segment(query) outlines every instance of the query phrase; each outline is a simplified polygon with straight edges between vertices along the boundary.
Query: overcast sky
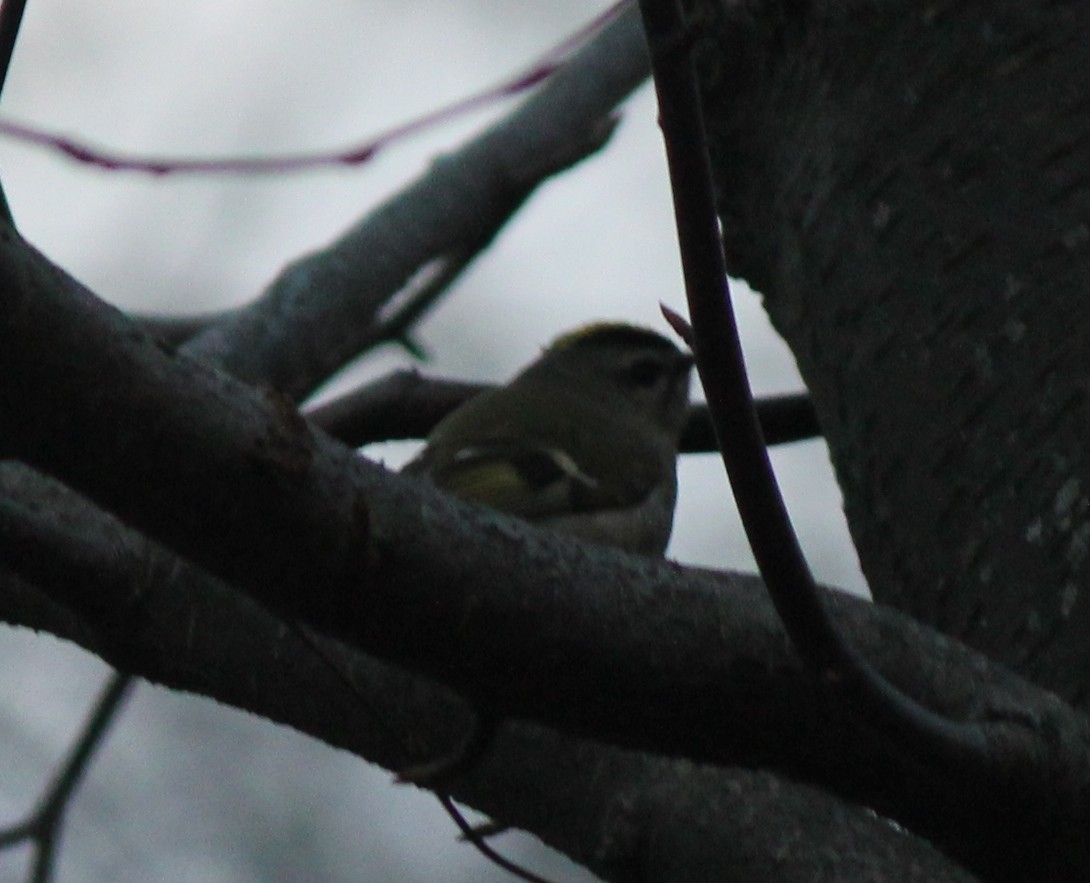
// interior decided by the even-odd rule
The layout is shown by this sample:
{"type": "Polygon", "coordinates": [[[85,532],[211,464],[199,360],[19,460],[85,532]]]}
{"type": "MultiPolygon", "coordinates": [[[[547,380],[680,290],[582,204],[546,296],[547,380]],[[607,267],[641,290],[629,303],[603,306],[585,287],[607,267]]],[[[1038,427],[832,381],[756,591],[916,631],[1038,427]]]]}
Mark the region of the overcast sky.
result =
{"type": "MultiPolygon", "coordinates": [[[[479,90],[512,73],[608,4],[578,0],[531,2],[356,0],[192,0],[180,4],[151,0],[30,0],[0,115],[125,152],[201,156],[337,149],[479,90]]],[[[113,881],[508,880],[464,845],[431,796],[390,784],[389,774],[288,730],[202,700],[143,685],[113,733],[68,820],[60,856],[59,883],[113,881]]],[[[505,104],[404,142],[365,167],[263,178],[211,176],[163,178],[90,170],[43,150],[0,139],[0,172],[17,221],[27,238],[102,297],[125,309],[188,312],[244,303],[256,295],[289,259],[328,242],[353,220],[509,105],[505,104]]],[[[559,332],[594,319],[626,319],[661,328],[659,300],[682,310],[683,300],[665,168],[651,91],[646,85],[625,108],[623,122],[607,150],[541,191],[421,328],[418,336],[433,357],[426,369],[469,379],[503,380],[559,332]]],[[[90,704],[107,670],[95,659],[51,639],[0,627],[0,824],[27,810],[90,704]]],[[[807,553],[820,580],[857,591],[863,587],[823,445],[812,441],[776,452],[774,459],[807,553]]],[[[718,460],[704,455],[684,459],[672,556],[686,563],[753,569],[718,460]]],[[[738,308],[752,379],[758,394],[801,389],[790,354],[767,324],[757,296],[738,285],[738,308]]],[[[586,879],[515,834],[496,844],[555,881],[586,879]]],[[[390,350],[356,368],[366,377],[409,362],[404,354],[390,350]]],[[[26,853],[0,854],[0,880],[18,879],[26,853]]],[[[396,465],[412,450],[403,445],[370,452],[396,465]]]]}

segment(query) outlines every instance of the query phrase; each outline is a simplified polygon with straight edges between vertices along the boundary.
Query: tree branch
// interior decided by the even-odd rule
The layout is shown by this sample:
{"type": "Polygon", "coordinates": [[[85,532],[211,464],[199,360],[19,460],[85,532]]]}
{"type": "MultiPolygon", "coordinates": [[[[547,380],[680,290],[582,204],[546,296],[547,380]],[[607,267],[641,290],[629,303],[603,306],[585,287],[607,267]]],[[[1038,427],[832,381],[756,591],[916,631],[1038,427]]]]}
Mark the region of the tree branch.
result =
{"type": "Polygon", "coordinates": [[[375,210],[330,247],[291,263],[258,301],[226,322],[213,326],[194,342],[202,352],[244,381],[270,385],[295,400],[303,397],[360,351],[361,342],[372,342],[376,319],[383,305],[407,284],[416,272],[435,260],[456,258],[466,247],[483,248],[544,178],[568,167],[601,145],[612,127],[611,110],[647,77],[648,63],[638,17],[631,9],[622,12],[564,65],[514,113],[453,154],[437,161],[426,175],[375,210]]]}
{"type": "MultiPolygon", "coordinates": [[[[705,881],[727,867],[740,879],[787,883],[814,879],[820,868],[844,881],[872,881],[875,866],[906,880],[968,880],[930,847],[860,809],[826,793],[760,772],[715,768],[637,754],[567,737],[523,723],[503,723],[480,763],[449,784],[456,798],[536,834],[608,879],[631,879],[637,868],[646,880],[705,881]],[[786,825],[797,832],[786,845],[780,836],[786,825]],[[799,830],[799,820],[814,817],[816,823],[799,830]]],[[[115,523],[110,536],[124,550],[127,534],[143,555],[115,555],[106,563],[98,555],[76,583],[57,573],[58,590],[76,601],[95,630],[95,651],[169,687],[201,693],[279,721],[394,769],[406,762],[405,746],[412,747],[414,759],[448,751],[471,724],[471,710],[441,687],[327,641],[323,647],[368,699],[364,706],[284,624],[189,564],[174,563],[170,579],[149,579],[170,556],[115,523]],[[124,569],[140,582],[138,592],[125,587],[124,569]]],[[[60,488],[72,501],[70,537],[94,536],[100,514],[60,488]]],[[[51,552],[61,560],[71,555],[72,545],[55,534],[51,552]]],[[[61,636],[75,637],[63,616],[53,624],[61,636]]],[[[8,596],[0,591],[0,616],[9,617],[8,596]]],[[[7,481],[5,489],[17,494],[17,481],[7,481]]]]}
{"type": "MultiPolygon", "coordinates": [[[[182,356],[170,354],[8,232],[0,241],[0,306],[9,320],[0,325],[0,374],[21,380],[0,389],[0,417],[5,444],[252,595],[280,617],[304,622],[352,645],[443,681],[466,695],[484,697],[500,712],[627,745],[726,763],[773,763],[794,756],[800,774],[857,797],[930,837],[973,867],[1016,860],[994,835],[1020,825],[1019,857],[1054,855],[1061,846],[1072,867],[1086,867],[1083,839],[1067,839],[1086,819],[1086,728],[1057,702],[1035,693],[940,638],[926,651],[924,633],[901,621],[893,633],[867,631],[873,607],[837,597],[838,616],[865,653],[879,655],[903,687],[948,714],[982,721],[993,751],[990,770],[930,768],[927,759],[906,757],[894,741],[847,724],[846,710],[799,670],[753,581],[685,573],[675,566],[590,547],[444,497],[430,487],[388,474],[308,428],[292,409],[182,356]],[[759,740],[739,729],[738,720],[754,722],[754,696],[773,695],[759,740]],[[810,717],[814,742],[798,746],[799,715],[810,717]],[[1004,684],[999,695],[983,686],[982,671],[1004,684]],[[945,694],[955,684],[969,685],[969,693],[945,694]]],[[[7,511],[11,523],[0,534],[9,566],[91,617],[99,599],[49,572],[58,563],[33,552],[33,532],[19,534],[27,513],[7,511]]],[[[131,606],[111,613],[133,634],[131,606]]],[[[165,572],[149,582],[170,583],[165,572]]]]}
{"type": "Polygon", "coordinates": [[[868,720],[903,738],[908,746],[941,756],[950,766],[976,764],[985,772],[994,761],[985,730],[974,724],[944,718],[899,689],[854,648],[833,619],[804,556],[772,468],[751,393],[729,289],[721,243],[700,98],[690,53],[692,36],[679,0],[640,0],[652,56],[652,63],[671,177],[679,239],[690,311],[693,317],[692,340],[700,376],[708,396],[715,433],[749,542],[773,601],[796,648],[821,677],[841,690],[868,720]]]}
{"type": "Polygon", "coordinates": [[[5,849],[27,840],[33,842],[35,855],[32,867],[31,880],[35,883],[45,883],[52,878],[61,826],[68,803],[79,784],[97,748],[101,744],[118,709],[123,703],[134,682],[130,677],[118,674],[108,681],[68,757],[43,795],[38,806],[26,820],[0,832],[0,849],[5,849]]]}
{"type": "MultiPolygon", "coordinates": [[[[181,562],[57,485],[40,516],[14,515],[12,502],[0,507],[4,559],[32,563],[35,581],[77,612],[78,632],[67,615],[35,624],[90,646],[106,660],[173,688],[198,692],[288,724],[393,769],[449,752],[471,725],[471,711],[442,688],[327,641],[324,649],[368,698],[362,705],[299,638],[276,618],[188,563],[181,562]],[[64,512],[65,529],[49,525],[46,512],[64,512]]],[[[825,794],[759,773],[711,768],[608,749],[521,724],[504,724],[482,762],[449,784],[455,797],[540,836],[606,876],[627,878],[617,868],[648,865],[674,869],[656,879],[706,879],[712,866],[738,867],[739,879],[808,880],[833,846],[843,858],[845,881],[855,863],[878,861],[865,842],[917,869],[918,879],[962,879],[918,841],[901,839],[888,825],[825,794]],[[789,852],[776,845],[788,817],[808,818],[816,811],[819,825],[799,831],[789,852]],[[685,831],[719,832],[694,853],[685,831]]],[[[866,760],[875,749],[854,744],[841,719],[816,700],[755,585],[718,614],[731,627],[724,644],[737,654],[731,667],[750,672],[723,716],[758,724],[735,749],[737,762],[764,764],[789,748],[795,773],[844,783],[875,766],[866,760]],[[842,778],[840,751],[851,750],[857,772],[842,778]],[[813,763],[815,755],[833,765],[822,773],[813,763]],[[769,648],[753,635],[768,632],[769,648]]],[[[27,469],[13,465],[0,471],[4,499],[40,501],[37,479],[27,469]]],[[[944,787],[919,803],[923,818],[948,817],[944,787]]],[[[982,818],[964,792],[953,803],[978,826],[982,818]]],[[[940,642],[936,661],[948,673],[961,670],[940,642]]],[[[903,646],[934,651],[925,635],[900,639],[903,646]]],[[[883,793],[895,783],[883,774],[865,789],[883,793]]],[[[727,579],[717,588],[724,601],[740,588],[727,579]]],[[[882,628],[874,641],[890,643],[882,628]]],[[[859,603],[868,617],[881,613],[859,603]]]]}

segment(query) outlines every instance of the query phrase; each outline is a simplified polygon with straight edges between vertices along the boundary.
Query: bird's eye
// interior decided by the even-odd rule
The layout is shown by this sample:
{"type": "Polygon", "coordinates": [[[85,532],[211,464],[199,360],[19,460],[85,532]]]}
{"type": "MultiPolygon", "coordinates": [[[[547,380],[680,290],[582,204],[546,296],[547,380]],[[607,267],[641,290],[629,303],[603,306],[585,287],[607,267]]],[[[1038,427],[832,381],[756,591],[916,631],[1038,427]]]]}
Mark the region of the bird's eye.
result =
{"type": "Polygon", "coordinates": [[[664,373],[664,366],[659,360],[648,358],[642,358],[634,361],[626,367],[625,377],[632,385],[640,387],[650,387],[656,384],[662,377],[664,373]]]}

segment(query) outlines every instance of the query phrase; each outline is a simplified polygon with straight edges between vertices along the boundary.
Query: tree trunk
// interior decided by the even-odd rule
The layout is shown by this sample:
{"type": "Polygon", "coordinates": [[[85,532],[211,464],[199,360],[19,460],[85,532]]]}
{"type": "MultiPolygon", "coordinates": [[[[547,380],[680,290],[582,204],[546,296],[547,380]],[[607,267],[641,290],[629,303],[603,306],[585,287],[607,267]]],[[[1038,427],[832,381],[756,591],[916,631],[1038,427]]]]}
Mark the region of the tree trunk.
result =
{"type": "Polygon", "coordinates": [[[874,597],[948,632],[1075,702],[1084,704],[1090,660],[1090,598],[1083,590],[1090,565],[1090,453],[1085,442],[1090,371],[1090,181],[1090,9],[1085,2],[786,2],[695,2],[699,60],[730,267],[764,293],[769,314],[793,351],[812,394],[844,495],[849,524],[874,597]]]}

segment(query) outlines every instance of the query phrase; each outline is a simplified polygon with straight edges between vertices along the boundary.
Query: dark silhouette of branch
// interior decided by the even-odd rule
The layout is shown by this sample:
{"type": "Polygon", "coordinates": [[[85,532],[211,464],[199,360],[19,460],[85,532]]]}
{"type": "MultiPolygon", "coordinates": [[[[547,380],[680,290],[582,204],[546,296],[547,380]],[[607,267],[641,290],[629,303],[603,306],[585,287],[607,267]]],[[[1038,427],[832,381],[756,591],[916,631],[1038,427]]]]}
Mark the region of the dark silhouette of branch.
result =
{"type": "Polygon", "coordinates": [[[0,5],[0,95],[2,93],[10,67],[27,0],[4,0],[0,5]]]}
{"type": "MultiPolygon", "coordinates": [[[[762,851],[748,848],[778,836],[767,813],[802,810],[790,778],[814,780],[926,832],[931,824],[942,847],[977,863],[1010,860],[989,842],[1007,810],[960,779],[934,778],[895,751],[888,756],[866,731],[851,730],[842,716],[815,696],[756,581],[663,567],[669,575],[647,593],[664,599],[659,612],[645,611],[650,644],[624,651],[623,616],[590,637],[607,659],[651,659],[651,668],[614,681],[596,697],[603,702],[626,690],[631,707],[608,713],[614,721],[656,703],[666,732],[707,730],[726,766],[775,766],[790,777],[776,781],[735,769],[718,771],[578,743],[566,747],[505,723],[482,763],[451,784],[454,797],[540,835],[586,862],[599,838],[623,834],[621,852],[642,863],[646,842],[656,842],[657,855],[708,870],[682,843],[664,842],[662,826],[712,826],[715,857],[746,868],[762,851]],[[633,810],[638,819],[610,818],[609,801],[599,788],[633,810]],[[683,659],[671,659],[683,633],[697,643],[683,659]],[[722,855],[735,836],[744,836],[745,857],[722,855]],[[732,720],[735,744],[725,744],[718,734],[732,720]],[[645,700],[631,690],[639,685],[658,685],[645,700]],[[584,813],[606,813],[585,831],[584,813]],[[686,720],[693,711],[711,716],[704,720],[686,720]]],[[[0,504],[0,554],[77,612],[80,631],[72,632],[65,617],[34,623],[82,643],[112,662],[178,689],[195,690],[285,723],[397,770],[413,759],[448,752],[469,725],[470,713],[437,688],[331,642],[324,648],[369,700],[363,704],[277,619],[187,562],[180,562],[116,522],[99,526],[100,514],[60,486],[49,499],[50,509],[65,512],[65,530],[49,525],[48,516],[17,511],[21,497],[39,498],[25,468],[0,470],[6,504],[0,504]],[[204,627],[195,633],[183,623],[191,609],[201,609],[204,627]]],[[[986,715],[1011,707],[1048,721],[1050,732],[1066,732],[1063,707],[949,643],[857,600],[844,611],[849,628],[871,648],[903,648],[895,667],[908,679],[919,677],[917,653],[935,666],[926,676],[944,702],[967,703],[986,715]],[[974,686],[967,696],[959,691],[966,673],[974,686]]],[[[813,879],[812,874],[791,878],[789,869],[836,846],[849,856],[863,820],[815,793],[820,813],[830,813],[808,858],[801,844],[776,874],[754,873],[753,879],[813,879]]],[[[1017,804],[1040,830],[1056,836],[1047,812],[1062,812],[1064,777],[1048,775],[1040,805],[1017,804]]],[[[572,597],[590,597],[602,588],[602,569],[581,567],[586,583],[572,586],[572,597]]],[[[1054,846],[1020,852],[1038,828],[1022,826],[1016,847],[1023,861],[1054,846]]],[[[610,593],[601,603],[624,610],[633,603],[610,593]]],[[[618,585],[629,586],[639,571],[627,567],[618,585]]],[[[540,588],[556,593],[547,574],[540,588]]],[[[692,871],[675,879],[702,879],[692,871]]],[[[569,627],[561,641],[577,639],[569,627]]],[[[1079,856],[1064,854],[1078,868],[1079,856]]],[[[569,611],[560,621],[576,623],[569,611]]]]}
{"type": "Polygon", "coordinates": [[[109,679],[71,751],[68,758],[58,771],[36,808],[27,819],[0,832],[0,849],[8,848],[29,840],[35,845],[30,879],[35,883],[47,883],[52,877],[61,826],[68,803],[75,792],[97,748],[102,742],[117,711],[122,705],[133,684],[133,679],[121,675],[116,675],[109,679]]]}
{"type": "MultiPolygon", "coordinates": [[[[701,759],[769,758],[799,731],[793,717],[804,704],[836,734],[832,757],[841,787],[850,790],[866,770],[881,770],[881,786],[866,802],[932,836],[948,838],[961,811],[949,805],[917,815],[921,764],[936,763],[932,756],[905,755],[900,733],[885,733],[879,752],[843,742],[868,730],[850,725],[840,704],[805,677],[775,739],[765,730],[760,747],[739,743],[738,720],[753,714],[753,684],[731,663],[746,639],[725,639],[724,624],[747,616],[719,607],[730,600],[752,606],[752,591],[734,599],[711,577],[683,580],[678,567],[579,543],[455,500],[368,463],[307,425],[292,407],[183,356],[168,352],[8,232],[0,238],[0,304],[9,320],[0,325],[0,372],[22,381],[0,388],[0,421],[6,442],[37,467],[50,472],[253,597],[277,615],[444,682],[469,697],[483,697],[505,717],[534,719],[569,732],[701,759]],[[130,427],[155,427],[151,439],[130,427]],[[79,424],[78,437],[62,429],[79,424]]],[[[1081,723],[1065,721],[1057,703],[1034,713],[989,710],[976,690],[961,714],[980,719],[993,751],[986,766],[931,767],[944,798],[973,796],[971,817],[960,822],[994,832],[1002,819],[1050,842],[1083,821],[1081,776],[1087,765],[1081,723]],[[1040,737],[1066,728],[1075,730],[1057,741],[1040,737]],[[1070,792],[1057,788],[1058,781],[1074,782],[1070,792]]],[[[56,580],[15,521],[0,532],[5,562],[30,582],[47,582],[63,604],[87,604],[68,579],[56,580]]],[[[915,681],[928,663],[917,657],[919,642],[899,641],[912,658],[905,674],[915,695],[930,695],[936,685],[915,681]]],[[[980,837],[966,836],[966,845],[943,844],[976,863],[993,860],[972,851],[980,837]]],[[[844,621],[868,606],[837,599],[844,621]]],[[[928,676],[949,678],[948,659],[928,676]]],[[[755,631],[776,643],[780,634],[765,627],[755,631]]],[[[132,632],[133,610],[127,609],[126,632],[132,632]]]]}
{"type": "Polygon", "coordinates": [[[910,743],[927,749],[955,768],[969,763],[986,770],[994,761],[985,731],[979,725],[951,720],[926,708],[891,684],[846,640],[832,618],[805,560],[771,466],[751,393],[731,301],[720,237],[700,99],[690,53],[692,36],[678,0],[641,0],[640,5],[652,53],[652,64],[674,196],[675,211],[698,369],[711,406],[715,432],[749,541],[775,606],[799,651],[827,685],[846,692],[869,720],[878,722],[910,743]]]}

